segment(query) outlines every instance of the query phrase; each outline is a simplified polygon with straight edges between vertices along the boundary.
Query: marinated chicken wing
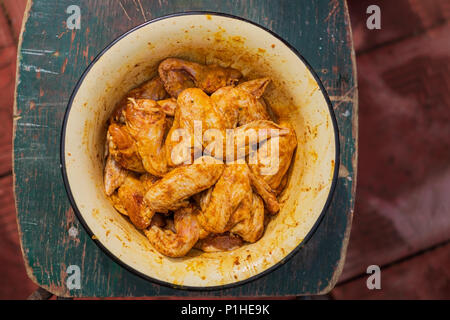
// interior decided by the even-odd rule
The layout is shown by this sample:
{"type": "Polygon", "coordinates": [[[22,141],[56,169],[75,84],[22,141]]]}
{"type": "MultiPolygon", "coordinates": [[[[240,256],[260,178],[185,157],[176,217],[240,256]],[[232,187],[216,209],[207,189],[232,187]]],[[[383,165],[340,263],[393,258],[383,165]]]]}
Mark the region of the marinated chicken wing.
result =
{"type": "Polygon", "coordinates": [[[157,101],[164,99],[168,97],[168,95],[164,88],[163,83],[158,75],[157,76],[146,82],[134,89],[127,93],[127,94],[118,104],[111,117],[111,121],[119,122],[124,123],[123,112],[128,102],[128,98],[139,99],[148,99],[157,101]]]}
{"type": "MultiPolygon", "coordinates": [[[[209,96],[205,94],[202,90],[195,88],[183,90],[177,100],[178,107],[176,110],[174,122],[170,130],[166,140],[166,157],[170,166],[175,166],[192,161],[192,157],[195,153],[199,154],[205,146],[204,153],[208,155],[226,157],[224,150],[231,151],[235,151],[234,155],[241,155],[242,149],[244,156],[248,154],[250,146],[276,135],[285,135],[287,131],[283,128],[268,120],[261,120],[250,122],[243,126],[235,128],[229,137],[225,132],[227,126],[227,120],[218,110],[216,105],[209,96]],[[230,141],[235,146],[226,145],[230,141]]],[[[234,160],[232,153],[227,160],[234,160]]]]}
{"type": "Polygon", "coordinates": [[[215,65],[204,65],[176,58],[168,58],[161,62],[158,69],[161,78],[167,91],[174,97],[177,97],[180,92],[188,87],[192,87],[188,84],[180,85],[180,80],[169,73],[172,71],[182,71],[188,74],[194,82],[196,87],[210,94],[222,87],[237,84],[242,75],[238,70],[231,68],[226,68],[215,65]]]}
{"type": "Polygon", "coordinates": [[[163,83],[160,77],[157,76],[144,83],[138,87],[132,90],[128,93],[127,98],[141,99],[160,100],[167,98],[168,96],[167,92],[165,91],[163,83]]]}
{"type": "Polygon", "coordinates": [[[144,173],[145,171],[143,164],[136,145],[135,141],[132,136],[129,132],[127,126],[122,124],[116,123],[112,123],[108,129],[108,138],[109,153],[117,163],[124,168],[135,172],[144,173]]]}
{"type": "Polygon", "coordinates": [[[194,153],[200,154],[203,148],[202,142],[204,133],[208,130],[218,132],[224,137],[225,122],[223,118],[217,111],[209,96],[201,90],[197,88],[191,88],[183,91],[179,96],[177,100],[178,107],[177,107],[173,124],[166,138],[166,155],[169,165],[176,166],[186,162],[190,162],[194,153]]]}
{"type": "Polygon", "coordinates": [[[209,129],[217,129],[221,130],[226,128],[222,116],[217,111],[209,96],[201,90],[197,88],[192,88],[183,91],[177,99],[179,114],[179,118],[180,126],[192,130],[194,129],[194,120],[202,122],[203,132],[209,129]]]}
{"type": "Polygon", "coordinates": [[[146,171],[157,176],[163,176],[167,171],[167,162],[164,147],[164,138],[166,130],[166,117],[161,107],[154,101],[141,99],[135,100],[130,98],[125,111],[126,124],[128,130],[136,142],[136,147],[146,171]]]}
{"type": "Polygon", "coordinates": [[[148,173],[143,173],[139,178],[139,179],[143,186],[144,190],[148,190],[153,184],[159,180],[159,177],[153,175],[148,173]]]}
{"type": "Polygon", "coordinates": [[[213,187],[210,188],[194,195],[193,198],[202,211],[206,210],[206,208],[209,202],[210,202],[211,196],[213,189],[213,187]]]}
{"type": "Polygon", "coordinates": [[[145,187],[141,180],[137,176],[133,174],[129,174],[126,178],[124,182],[119,188],[117,194],[118,201],[127,214],[134,225],[139,229],[144,229],[148,227],[155,212],[151,210],[144,204],[145,187]]]}
{"type": "Polygon", "coordinates": [[[173,122],[167,118],[165,114],[173,114],[177,104],[172,99],[162,100],[158,102],[146,99],[139,99],[137,100],[130,98],[126,106],[122,111],[124,124],[113,122],[110,126],[108,132],[109,150],[114,159],[123,167],[130,170],[141,173],[146,171],[158,176],[161,176],[167,172],[167,161],[166,161],[163,141],[169,125],[173,122]]]}
{"type": "Polygon", "coordinates": [[[239,118],[239,104],[240,100],[238,95],[239,91],[233,86],[227,86],[219,89],[212,94],[211,98],[220,114],[223,116],[226,123],[226,128],[231,129],[235,128],[237,126],[239,118]]]}
{"type": "Polygon", "coordinates": [[[163,112],[168,116],[174,116],[176,108],[177,108],[177,102],[175,98],[170,98],[166,99],[157,101],[156,102],[162,109],[163,112]]]}
{"type": "MultiPolygon", "coordinates": [[[[262,179],[274,190],[280,191],[280,185],[282,188],[282,181],[289,167],[295,150],[297,146],[297,141],[295,131],[291,128],[288,134],[283,136],[275,137],[261,145],[257,151],[250,154],[248,162],[251,170],[262,179]]],[[[285,127],[290,127],[289,123],[283,122],[279,124],[285,127]]]]}
{"type": "Polygon", "coordinates": [[[236,128],[232,132],[232,146],[228,144],[226,150],[227,152],[226,157],[227,161],[233,161],[234,157],[238,159],[249,154],[251,151],[256,150],[258,144],[262,144],[267,140],[275,137],[288,135],[290,133],[290,129],[278,125],[271,121],[265,120],[257,120],[236,128]]]}
{"type": "Polygon", "coordinates": [[[104,181],[105,191],[116,209],[121,213],[128,216],[137,229],[143,230],[153,247],[162,254],[171,257],[183,257],[194,247],[205,252],[214,252],[234,250],[246,243],[254,243],[262,237],[265,226],[270,219],[265,213],[275,214],[281,209],[277,197],[287,182],[287,173],[297,146],[296,131],[286,122],[276,123],[272,121],[262,96],[271,80],[267,78],[260,78],[238,84],[243,75],[237,70],[213,65],[204,65],[175,58],[169,58],[162,61],[158,68],[158,76],[132,90],[119,102],[110,119],[107,135],[108,153],[104,170],[104,181]]]}
{"type": "Polygon", "coordinates": [[[173,167],[183,164],[187,164],[192,163],[193,153],[193,140],[190,135],[188,131],[180,127],[179,120],[179,112],[177,107],[175,112],[175,116],[166,138],[164,148],[165,148],[166,158],[168,166],[173,167]]]}
{"type": "Polygon", "coordinates": [[[179,209],[174,213],[174,224],[175,232],[168,229],[163,229],[154,224],[148,229],[144,231],[144,232],[152,245],[158,252],[170,257],[180,257],[186,255],[196,243],[198,241],[200,232],[200,227],[197,220],[198,209],[192,206],[179,209]]]}
{"type": "Polygon", "coordinates": [[[254,193],[250,193],[240,207],[235,212],[229,222],[231,226],[230,232],[240,236],[244,240],[248,242],[253,243],[260,239],[264,231],[264,205],[263,201],[259,195],[254,193]]]}
{"type": "Polygon", "coordinates": [[[127,175],[127,171],[118,164],[111,155],[107,156],[104,172],[104,181],[105,191],[108,196],[112,195],[117,188],[124,182],[127,175]]]}
{"type": "Polygon", "coordinates": [[[267,140],[276,137],[286,135],[289,133],[289,129],[281,127],[273,122],[266,120],[258,120],[233,129],[227,129],[225,134],[221,131],[217,130],[211,134],[208,130],[203,137],[203,144],[205,147],[203,151],[203,155],[208,155],[225,160],[228,162],[232,162],[245,157],[250,153],[256,150],[258,146],[262,144],[267,140]]]}
{"type": "Polygon", "coordinates": [[[266,104],[262,98],[264,92],[270,82],[270,78],[261,78],[242,83],[236,88],[241,91],[241,93],[245,92],[247,94],[242,94],[243,99],[241,100],[239,114],[239,125],[243,125],[250,122],[257,120],[270,120],[270,116],[267,110],[266,104]],[[248,102],[246,104],[241,102],[248,102]]]}
{"type": "Polygon", "coordinates": [[[260,177],[251,172],[250,171],[249,175],[251,183],[253,188],[262,198],[269,213],[274,214],[280,210],[280,206],[276,197],[275,193],[265,181],[260,177]]]}
{"type": "Polygon", "coordinates": [[[167,71],[162,71],[164,75],[164,86],[167,91],[171,97],[177,98],[182,91],[186,89],[195,87],[195,83],[189,74],[183,70],[169,70],[167,71]]]}
{"type": "Polygon", "coordinates": [[[249,178],[249,171],[248,166],[244,163],[240,164],[234,163],[226,165],[222,175],[215,185],[211,195],[210,200],[206,206],[206,209],[201,211],[198,217],[200,225],[206,230],[213,233],[222,233],[226,231],[231,217],[247,196],[251,195],[252,191],[249,178]]]}
{"type": "Polygon", "coordinates": [[[250,94],[257,99],[261,99],[263,95],[271,81],[271,79],[267,77],[262,77],[264,78],[259,78],[252,80],[247,81],[240,84],[236,87],[243,90],[250,94]]]}
{"type": "Polygon", "coordinates": [[[194,247],[205,252],[215,252],[230,251],[236,249],[240,247],[244,244],[243,240],[239,237],[229,233],[227,234],[211,234],[204,239],[200,239],[194,247]]]}
{"type": "Polygon", "coordinates": [[[148,207],[154,211],[161,212],[174,209],[174,206],[187,199],[195,194],[207,189],[216,183],[219,178],[222,174],[224,167],[223,163],[211,157],[201,157],[195,161],[192,165],[179,167],[171,171],[149,188],[145,196],[148,207]]]}
{"type": "Polygon", "coordinates": [[[118,196],[118,191],[116,190],[112,195],[111,193],[110,199],[115,209],[120,213],[126,216],[128,216],[128,214],[123,205],[119,197],[118,196]]]}
{"type": "Polygon", "coordinates": [[[224,117],[227,124],[227,128],[234,128],[238,125],[243,125],[256,120],[271,120],[265,105],[262,101],[261,97],[270,81],[270,78],[262,78],[245,82],[235,87],[230,86],[224,87],[218,90],[211,95],[211,98],[219,111],[224,117]]]}

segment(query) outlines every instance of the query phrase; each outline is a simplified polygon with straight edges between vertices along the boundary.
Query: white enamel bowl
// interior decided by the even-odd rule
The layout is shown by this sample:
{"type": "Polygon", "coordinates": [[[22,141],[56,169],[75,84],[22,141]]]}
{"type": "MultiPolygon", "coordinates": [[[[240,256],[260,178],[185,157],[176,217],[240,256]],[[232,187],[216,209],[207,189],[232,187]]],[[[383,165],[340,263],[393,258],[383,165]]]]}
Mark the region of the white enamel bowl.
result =
{"type": "Polygon", "coordinates": [[[298,52],[276,35],[253,23],[239,18],[221,14],[201,12],[192,12],[164,17],[146,23],[135,28],[118,38],[97,56],[80,79],[70,99],[64,121],[61,144],[61,161],[65,185],[72,205],[79,219],[95,242],[116,261],[129,270],[149,280],[162,284],[195,290],[215,289],[233,286],[256,278],[272,270],[294,254],[311,236],[323,217],[333,192],[339,164],[339,145],[336,121],[327,95],[317,76],[298,52]],[[264,96],[274,112],[281,118],[290,121],[295,128],[299,144],[289,174],[288,184],[280,199],[281,211],[266,229],[263,237],[256,243],[246,245],[234,251],[222,253],[204,253],[194,250],[186,257],[177,259],[165,257],[153,249],[144,235],[115,210],[104,194],[102,179],[106,124],[115,104],[127,91],[155,75],[159,62],[168,57],[179,57],[207,64],[216,63],[238,69],[249,79],[268,75],[273,81],[264,96]]]}

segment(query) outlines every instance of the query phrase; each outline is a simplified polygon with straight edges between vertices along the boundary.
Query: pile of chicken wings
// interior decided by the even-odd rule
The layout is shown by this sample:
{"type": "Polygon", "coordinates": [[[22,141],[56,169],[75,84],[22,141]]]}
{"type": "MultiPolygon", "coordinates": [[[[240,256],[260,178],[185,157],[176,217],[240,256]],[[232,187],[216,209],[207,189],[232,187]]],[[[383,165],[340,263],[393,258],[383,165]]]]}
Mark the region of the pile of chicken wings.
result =
{"type": "Polygon", "coordinates": [[[280,206],[277,197],[286,185],[287,174],[297,143],[295,132],[288,122],[274,123],[262,96],[271,79],[266,78],[244,81],[240,71],[215,65],[204,65],[176,58],[167,58],[160,63],[157,76],[132,90],[118,103],[109,120],[107,134],[107,153],[104,171],[104,185],[106,194],[119,212],[128,217],[137,229],[142,230],[154,248],[160,253],[170,257],[180,257],[186,255],[193,247],[207,252],[234,250],[246,243],[254,243],[260,239],[271,216],[279,212],[280,206]],[[268,163],[277,165],[269,168],[268,163]]]}

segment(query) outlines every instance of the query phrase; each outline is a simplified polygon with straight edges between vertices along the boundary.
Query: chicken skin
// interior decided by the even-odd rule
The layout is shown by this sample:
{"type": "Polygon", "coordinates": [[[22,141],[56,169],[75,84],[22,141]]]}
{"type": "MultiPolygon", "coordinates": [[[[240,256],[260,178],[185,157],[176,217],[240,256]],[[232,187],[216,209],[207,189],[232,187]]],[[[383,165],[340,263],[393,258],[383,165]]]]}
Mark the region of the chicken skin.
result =
{"type": "Polygon", "coordinates": [[[198,241],[200,233],[200,227],[197,221],[198,209],[191,205],[185,208],[178,209],[174,214],[174,227],[175,231],[168,229],[163,229],[155,224],[148,229],[144,231],[145,234],[154,248],[159,252],[170,257],[180,257],[186,255],[196,243],[198,241]]]}
{"type": "Polygon", "coordinates": [[[201,157],[195,161],[192,165],[178,167],[168,173],[148,189],[145,198],[148,207],[154,211],[161,212],[165,212],[179,208],[180,204],[195,194],[207,189],[216,183],[222,174],[224,168],[224,164],[211,157],[201,157]]]}
{"type": "Polygon", "coordinates": [[[166,130],[166,116],[161,107],[154,101],[141,99],[135,100],[130,98],[125,111],[126,125],[129,132],[136,142],[136,147],[144,167],[146,171],[156,176],[163,176],[167,171],[167,162],[164,147],[164,138],[166,130]]]}
{"type": "Polygon", "coordinates": [[[263,201],[259,195],[253,192],[248,194],[245,200],[235,212],[229,222],[231,226],[230,231],[233,234],[239,235],[243,240],[248,242],[253,243],[260,239],[264,231],[264,220],[265,214],[263,201]]]}
{"type": "Polygon", "coordinates": [[[104,172],[104,183],[105,191],[108,196],[111,196],[118,187],[124,182],[127,175],[127,170],[120,166],[114,159],[111,155],[107,156],[104,172]]]}
{"type": "Polygon", "coordinates": [[[196,243],[195,248],[196,248],[205,252],[215,252],[230,251],[236,249],[240,247],[244,244],[244,241],[239,237],[229,233],[225,234],[210,234],[205,238],[200,240],[196,243]]]}
{"type": "Polygon", "coordinates": [[[237,84],[242,75],[238,70],[231,68],[226,68],[215,65],[204,65],[176,58],[168,58],[161,62],[158,69],[161,78],[167,91],[174,97],[176,97],[185,89],[193,86],[180,85],[180,82],[185,82],[185,78],[181,81],[172,75],[170,75],[170,71],[182,71],[189,75],[197,88],[199,88],[208,94],[211,94],[222,87],[237,84]]]}
{"type": "MultiPolygon", "coordinates": [[[[203,229],[215,234],[219,234],[229,231],[240,236],[244,240],[248,242],[255,242],[261,237],[264,227],[264,204],[262,198],[251,190],[254,182],[251,176],[252,174],[246,163],[243,163],[238,163],[228,164],[220,178],[212,189],[212,192],[207,192],[203,201],[202,209],[198,216],[198,221],[203,229]]],[[[279,210],[273,208],[279,205],[275,197],[271,194],[268,197],[269,192],[263,188],[263,194],[266,198],[269,197],[269,206],[272,211],[279,210]]]]}
{"type": "Polygon", "coordinates": [[[124,124],[123,111],[126,107],[129,98],[138,99],[148,99],[156,101],[161,100],[168,98],[168,94],[165,90],[162,81],[159,76],[157,76],[146,82],[134,89],[128,92],[126,96],[119,102],[112,115],[109,122],[120,122],[124,124]]]}
{"type": "Polygon", "coordinates": [[[167,170],[167,162],[165,157],[164,138],[168,129],[172,122],[166,115],[173,115],[176,108],[176,102],[172,99],[161,100],[157,102],[153,100],[145,99],[137,99],[129,98],[128,102],[121,111],[123,124],[118,122],[112,122],[108,129],[109,150],[113,159],[119,163],[123,168],[140,173],[147,172],[157,176],[162,176],[167,170]]]}
{"type": "Polygon", "coordinates": [[[247,155],[251,146],[271,137],[271,136],[287,134],[285,129],[268,120],[260,120],[254,121],[233,129],[230,135],[227,135],[226,130],[228,127],[226,118],[219,112],[217,107],[212,98],[207,95],[201,90],[197,88],[191,88],[183,91],[179,96],[177,100],[178,109],[176,109],[174,121],[166,140],[166,157],[170,166],[177,166],[183,163],[190,163],[196,154],[201,154],[202,149],[205,154],[216,157],[220,155],[220,159],[234,160],[233,154],[227,155],[224,150],[234,152],[234,155],[247,155]],[[226,144],[228,143],[234,144],[234,148],[226,144]]]}
{"type": "Polygon", "coordinates": [[[164,76],[165,81],[164,82],[164,87],[171,97],[177,98],[180,93],[186,89],[195,87],[195,82],[188,73],[183,70],[170,70],[166,71],[160,71],[164,76]]]}
{"type": "Polygon", "coordinates": [[[239,159],[247,155],[257,148],[258,144],[262,144],[267,140],[272,138],[289,134],[290,130],[289,128],[282,127],[271,121],[265,120],[257,120],[236,128],[231,131],[231,138],[227,140],[226,153],[226,157],[227,161],[234,161],[234,159],[239,159]]]}
{"type": "Polygon", "coordinates": [[[164,113],[168,116],[174,117],[175,111],[177,107],[177,102],[175,98],[167,98],[169,99],[165,99],[157,101],[156,102],[161,108],[164,113]]]}
{"type": "Polygon", "coordinates": [[[140,173],[144,173],[145,171],[144,167],[135,142],[126,125],[117,123],[112,123],[108,129],[108,135],[107,139],[108,141],[109,153],[116,162],[122,167],[129,170],[140,173]]]}
{"type": "Polygon", "coordinates": [[[163,99],[168,98],[168,94],[165,90],[162,81],[160,77],[156,76],[138,87],[130,91],[127,98],[142,99],[148,99],[157,101],[163,99]]]}
{"type": "Polygon", "coordinates": [[[224,137],[225,122],[223,118],[217,111],[209,96],[201,90],[197,88],[185,89],[178,97],[173,125],[168,134],[166,140],[166,157],[170,166],[177,166],[183,163],[191,163],[193,155],[196,159],[196,154],[201,154],[203,147],[202,141],[204,133],[208,130],[218,131],[224,137]]]}
{"type": "Polygon", "coordinates": [[[248,243],[256,243],[263,235],[266,224],[271,220],[269,216],[280,212],[280,204],[277,197],[288,181],[288,171],[298,144],[295,131],[288,122],[275,123],[272,119],[263,98],[271,78],[261,78],[239,83],[242,76],[240,71],[215,65],[204,65],[176,58],[167,58],[160,63],[157,76],[128,92],[117,105],[108,121],[107,140],[108,151],[104,169],[104,189],[113,205],[121,214],[126,215],[138,230],[142,230],[155,250],[168,257],[183,257],[193,248],[206,252],[220,252],[234,250],[248,243]]]}
{"type": "Polygon", "coordinates": [[[226,118],[227,128],[234,128],[238,125],[243,125],[256,120],[271,120],[265,105],[262,101],[261,98],[267,86],[270,82],[270,78],[261,78],[245,82],[235,87],[230,86],[224,87],[218,90],[211,95],[211,98],[216,105],[219,112],[226,118]]]}
{"type": "Polygon", "coordinates": [[[242,164],[234,163],[226,165],[222,175],[215,185],[208,203],[205,210],[202,210],[198,217],[200,225],[206,230],[213,233],[222,233],[227,231],[228,222],[233,214],[241,204],[247,195],[251,195],[252,191],[248,174],[249,174],[248,166],[244,163],[242,164]]]}
{"type": "Polygon", "coordinates": [[[119,205],[119,211],[125,211],[126,215],[128,215],[133,224],[139,229],[144,229],[148,227],[154,214],[154,211],[152,211],[145,205],[144,201],[145,189],[146,191],[145,185],[139,177],[132,173],[131,173],[126,176],[125,180],[119,188],[117,192],[117,199],[112,202],[119,205]]]}
{"type": "MultiPolygon", "coordinates": [[[[291,128],[288,134],[283,136],[275,137],[261,145],[257,151],[250,154],[248,162],[251,170],[268,184],[272,190],[279,192],[280,186],[282,187],[282,181],[291,163],[294,152],[297,146],[297,141],[295,131],[291,128]]],[[[279,124],[285,127],[290,127],[289,123],[285,122],[279,124]]]]}
{"type": "Polygon", "coordinates": [[[280,210],[280,206],[278,201],[276,195],[275,191],[264,181],[264,179],[256,175],[252,172],[250,172],[249,175],[251,182],[251,184],[256,193],[260,195],[264,202],[266,208],[268,212],[272,214],[276,214],[280,210]]]}
{"type": "Polygon", "coordinates": [[[213,192],[213,187],[210,188],[205,190],[201,192],[194,195],[193,198],[193,199],[203,212],[204,209],[205,210],[211,198],[212,190],[213,192]]]}

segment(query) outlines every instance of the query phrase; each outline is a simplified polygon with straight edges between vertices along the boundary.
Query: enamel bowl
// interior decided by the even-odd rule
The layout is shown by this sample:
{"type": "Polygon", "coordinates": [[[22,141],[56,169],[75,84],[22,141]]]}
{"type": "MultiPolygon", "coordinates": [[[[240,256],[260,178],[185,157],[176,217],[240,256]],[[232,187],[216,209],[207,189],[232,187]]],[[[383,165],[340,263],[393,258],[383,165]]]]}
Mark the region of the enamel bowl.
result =
{"type": "Polygon", "coordinates": [[[240,18],[222,14],[202,12],[191,12],[168,16],[147,22],[122,35],[101,52],[86,70],[78,82],[70,99],[64,120],[61,144],[61,159],[64,181],[70,201],[80,221],[99,247],[125,268],[144,278],[161,284],[195,290],[217,289],[237,285],[266,274],[290,258],[310,238],[320,222],[331,199],[336,181],[339,162],[339,147],[337,125],[329,99],[318,77],[300,54],[281,38],[260,26],[240,18]],[[281,118],[289,120],[296,130],[298,145],[289,173],[288,185],[280,197],[281,211],[268,225],[262,238],[254,244],[249,244],[230,252],[218,253],[205,253],[193,250],[184,258],[168,258],[154,250],[144,235],[140,232],[123,216],[114,209],[103,191],[103,166],[107,121],[116,103],[128,91],[156,74],[159,62],[168,57],[177,57],[208,64],[216,63],[238,69],[249,79],[268,75],[273,80],[264,96],[273,111],[281,118]]]}

